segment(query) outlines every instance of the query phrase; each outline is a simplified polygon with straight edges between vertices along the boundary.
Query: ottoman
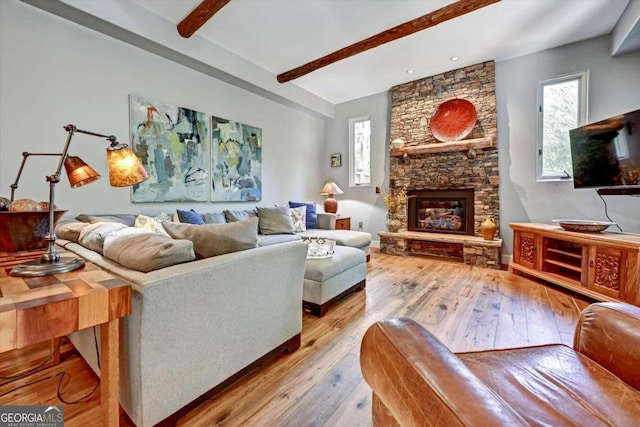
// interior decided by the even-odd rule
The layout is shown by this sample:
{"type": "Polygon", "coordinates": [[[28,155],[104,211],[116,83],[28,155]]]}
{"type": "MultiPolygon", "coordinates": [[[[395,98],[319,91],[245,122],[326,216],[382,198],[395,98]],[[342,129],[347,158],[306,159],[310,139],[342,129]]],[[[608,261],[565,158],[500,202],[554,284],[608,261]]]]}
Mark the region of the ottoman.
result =
{"type": "Polygon", "coordinates": [[[364,289],[366,282],[366,255],[362,250],[350,247],[335,245],[334,254],[331,258],[321,259],[306,259],[303,290],[303,307],[316,316],[323,316],[330,306],[334,304],[355,290],[364,289]]]}

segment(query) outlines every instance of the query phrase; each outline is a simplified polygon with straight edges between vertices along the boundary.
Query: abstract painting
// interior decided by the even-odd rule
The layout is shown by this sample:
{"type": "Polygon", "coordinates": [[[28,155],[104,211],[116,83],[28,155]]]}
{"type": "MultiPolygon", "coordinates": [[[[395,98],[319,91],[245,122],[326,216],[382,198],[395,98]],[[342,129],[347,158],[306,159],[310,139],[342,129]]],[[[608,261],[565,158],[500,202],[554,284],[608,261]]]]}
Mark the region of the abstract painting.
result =
{"type": "Polygon", "coordinates": [[[212,155],[212,187],[211,198],[212,202],[255,201],[260,201],[262,197],[262,130],[256,127],[217,117],[212,117],[212,155]]]}
{"type": "Polygon", "coordinates": [[[130,113],[130,137],[132,148],[143,164],[150,176],[148,180],[132,187],[132,202],[206,202],[209,198],[208,189],[209,175],[208,158],[208,138],[207,119],[204,113],[151,100],[135,95],[129,95],[130,113]]]}

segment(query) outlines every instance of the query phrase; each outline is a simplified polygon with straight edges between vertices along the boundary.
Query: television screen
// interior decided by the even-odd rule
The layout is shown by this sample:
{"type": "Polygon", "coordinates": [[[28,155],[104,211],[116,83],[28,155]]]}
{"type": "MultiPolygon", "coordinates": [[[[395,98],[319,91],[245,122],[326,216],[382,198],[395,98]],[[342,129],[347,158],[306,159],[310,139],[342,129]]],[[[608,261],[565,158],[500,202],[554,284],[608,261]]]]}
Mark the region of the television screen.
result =
{"type": "Polygon", "coordinates": [[[640,109],[601,121],[570,130],[570,138],[573,174],[574,188],[602,187],[640,187],[640,109]]]}

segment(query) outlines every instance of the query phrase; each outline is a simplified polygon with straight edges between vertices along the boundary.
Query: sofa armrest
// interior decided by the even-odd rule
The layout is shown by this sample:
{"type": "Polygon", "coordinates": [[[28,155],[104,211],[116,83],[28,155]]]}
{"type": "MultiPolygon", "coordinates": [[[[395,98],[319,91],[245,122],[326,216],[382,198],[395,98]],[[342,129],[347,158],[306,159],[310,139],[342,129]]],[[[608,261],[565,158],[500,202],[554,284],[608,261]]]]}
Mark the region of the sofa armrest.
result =
{"type": "Polygon", "coordinates": [[[591,304],[582,313],[577,324],[574,337],[574,349],[596,362],[635,388],[640,390],[640,343],[640,307],[633,306],[625,303],[609,302],[591,304]]]}
{"type": "Polygon", "coordinates": [[[321,229],[331,230],[335,230],[336,226],[336,219],[337,215],[332,213],[317,212],[318,224],[318,228],[321,229]]]}
{"type": "Polygon", "coordinates": [[[378,406],[388,411],[388,415],[374,413],[374,419],[388,419],[390,414],[399,425],[448,426],[506,425],[513,426],[528,425],[514,410],[479,380],[462,362],[458,357],[447,349],[440,341],[411,319],[402,318],[379,321],[367,330],[361,345],[361,367],[364,378],[373,390],[374,398],[381,402],[378,406]]]}

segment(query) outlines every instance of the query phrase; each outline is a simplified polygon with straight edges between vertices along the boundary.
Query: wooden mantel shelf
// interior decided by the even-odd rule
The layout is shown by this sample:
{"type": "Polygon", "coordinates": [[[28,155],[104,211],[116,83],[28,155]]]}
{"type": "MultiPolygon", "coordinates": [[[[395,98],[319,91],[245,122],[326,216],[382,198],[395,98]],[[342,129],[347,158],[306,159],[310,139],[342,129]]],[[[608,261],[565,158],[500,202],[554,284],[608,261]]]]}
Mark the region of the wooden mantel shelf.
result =
{"type": "Polygon", "coordinates": [[[481,149],[495,146],[495,140],[494,136],[484,137],[485,138],[470,139],[452,142],[433,143],[415,146],[411,146],[395,149],[390,149],[390,156],[416,155],[445,152],[462,151],[473,149],[481,149]]]}

